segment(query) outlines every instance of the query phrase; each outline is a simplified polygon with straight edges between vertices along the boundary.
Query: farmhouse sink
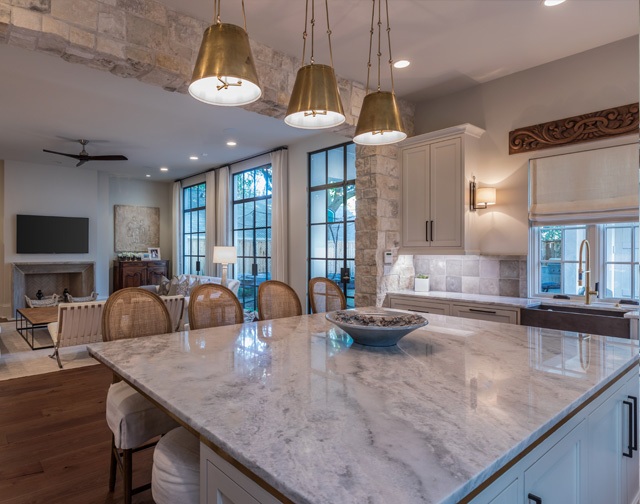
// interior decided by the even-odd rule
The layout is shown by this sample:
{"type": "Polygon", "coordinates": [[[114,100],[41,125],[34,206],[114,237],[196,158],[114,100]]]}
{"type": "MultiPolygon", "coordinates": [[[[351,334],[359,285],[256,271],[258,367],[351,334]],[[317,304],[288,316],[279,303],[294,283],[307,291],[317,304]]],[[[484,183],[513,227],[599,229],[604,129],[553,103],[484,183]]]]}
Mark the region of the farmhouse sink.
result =
{"type": "Polygon", "coordinates": [[[630,319],[624,318],[625,311],[608,310],[590,307],[581,307],[545,304],[541,303],[521,308],[521,325],[553,329],[618,337],[630,339],[630,319]]]}

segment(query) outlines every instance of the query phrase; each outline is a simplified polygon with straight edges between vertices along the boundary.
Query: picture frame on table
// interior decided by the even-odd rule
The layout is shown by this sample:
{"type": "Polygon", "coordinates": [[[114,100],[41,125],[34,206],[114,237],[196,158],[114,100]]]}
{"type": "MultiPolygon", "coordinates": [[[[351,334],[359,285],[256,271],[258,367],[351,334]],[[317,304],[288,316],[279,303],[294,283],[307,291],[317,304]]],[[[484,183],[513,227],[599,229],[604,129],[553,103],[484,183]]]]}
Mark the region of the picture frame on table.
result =
{"type": "Polygon", "coordinates": [[[159,260],[161,259],[160,248],[158,247],[150,247],[152,248],[148,248],[148,260],[159,260]]]}

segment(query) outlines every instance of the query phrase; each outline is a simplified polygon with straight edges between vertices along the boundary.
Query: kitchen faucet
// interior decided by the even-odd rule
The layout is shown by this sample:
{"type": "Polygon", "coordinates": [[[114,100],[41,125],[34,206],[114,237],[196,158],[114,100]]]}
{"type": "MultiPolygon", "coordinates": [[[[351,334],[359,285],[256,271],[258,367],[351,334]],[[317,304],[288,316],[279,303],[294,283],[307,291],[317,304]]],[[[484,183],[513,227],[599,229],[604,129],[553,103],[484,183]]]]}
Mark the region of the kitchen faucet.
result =
{"type": "Polygon", "coordinates": [[[579,253],[578,286],[582,286],[582,278],[583,272],[585,275],[585,304],[590,306],[591,302],[591,295],[598,295],[598,290],[591,291],[590,282],[590,246],[588,240],[584,239],[581,243],[579,253]],[[583,249],[586,244],[586,259],[585,263],[586,271],[583,271],[582,264],[583,253],[583,249]]]}

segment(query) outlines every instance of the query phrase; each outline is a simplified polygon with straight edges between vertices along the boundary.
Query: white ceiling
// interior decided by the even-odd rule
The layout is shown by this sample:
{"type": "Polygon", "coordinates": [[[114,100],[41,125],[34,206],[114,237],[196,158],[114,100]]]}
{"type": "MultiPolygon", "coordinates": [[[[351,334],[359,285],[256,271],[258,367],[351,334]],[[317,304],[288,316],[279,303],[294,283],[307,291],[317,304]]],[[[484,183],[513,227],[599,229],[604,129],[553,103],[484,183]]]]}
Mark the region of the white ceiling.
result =
{"type": "MultiPolygon", "coordinates": [[[[408,59],[412,62],[409,68],[394,70],[395,90],[398,95],[414,101],[420,101],[455,92],[465,88],[638,34],[638,0],[569,0],[555,7],[545,7],[540,0],[389,0],[393,60],[408,59]]],[[[361,82],[366,80],[372,0],[329,0],[334,66],[338,75],[361,82]]],[[[249,37],[301,59],[305,0],[245,0],[249,37]]],[[[159,0],[167,6],[210,22],[213,15],[213,0],[159,0]]],[[[325,63],[329,61],[326,39],[325,0],[316,0],[316,62],[325,63]]],[[[235,0],[222,0],[221,21],[242,25],[241,1],[235,0]]],[[[383,64],[388,58],[383,32],[383,64]]],[[[389,75],[387,63],[382,74],[389,75]]],[[[384,85],[389,86],[389,79],[385,76],[384,85]]]]}
{"type": "Polygon", "coordinates": [[[160,88],[67,62],[59,58],[7,46],[0,44],[0,95],[3,99],[0,117],[0,159],[75,166],[76,160],[42,152],[42,148],[77,155],[82,147],[72,139],[100,140],[87,146],[89,155],[124,154],[130,161],[86,163],[82,168],[141,178],[150,173],[152,180],[173,180],[293,142],[316,133],[289,127],[282,121],[235,108],[210,106],[197,101],[189,96],[165,91],[160,88]],[[232,148],[225,145],[228,140],[236,140],[238,145],[232,148]],[[191,155],[199,156],[199,161],[189,161],[191,155]],[[160,172],[159,167],[169,167],[169,172],[160,172]]]}
{"type": "MultiPolygon", "coordinates": [[[[3,101],[0,116],[0,158],[74,167],[74,160],[41,152],[43,148],[78,154],[80,146],[69,139],[105,140],[88,146],[91,155],[124,154],[129,162],[92,162],[82,168],[141,178],[150,173],[152,180],[171,180],[265,151],[317,133],[290,128],[281,121],[238,109],[208,106],[190,98],[129,79],[124,79],[47,55],[0,45],[0,95],[3,101]],[[238,140],[238,147],[230,148],[224,144],[229,139],[238,140]],[[187,160],[193,154],[201,156],[197,162],[187,160]],[[161,174],[159,167],[167,166],[171,171],[161,174]]],[[[637,34],[638,0],[569,0],[556,8],[544,8],[540,0],[389,0],[394,58],[410,58],[412,66],[394,72],[397,93],[415,101],[433,98],[637,34]]],[[[371,0],[329,0],[336,73],[358,81],[365,81],[371,0]]],[[[300,58],[305,0],[245,0],[250,37],[300,58]]],[[[213,0],[160,0],[168,6],[206,20],[211,19],[213,0]]],[[[240,1],[225,0],[222,6],[222,21],[242,24],[240,1]]],[[[326,43],[322,39],[324,15],[321,8],[317,26],[320,42],[316,49],[316,61],[325,63],[326,43]]]]}

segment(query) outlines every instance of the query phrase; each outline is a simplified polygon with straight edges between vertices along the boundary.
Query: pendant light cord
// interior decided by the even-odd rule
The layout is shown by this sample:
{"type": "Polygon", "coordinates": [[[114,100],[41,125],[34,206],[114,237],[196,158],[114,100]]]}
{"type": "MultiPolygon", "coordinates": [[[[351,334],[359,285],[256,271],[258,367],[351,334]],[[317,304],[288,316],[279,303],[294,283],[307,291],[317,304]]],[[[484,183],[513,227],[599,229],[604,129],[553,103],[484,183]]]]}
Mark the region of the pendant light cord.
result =
{"type": "MultiPolygon", "coordinates": [[[[221,24],[221,0],[214,0],[214,24],[221,24]]],[[[242,9],[243,21],[245,32],[247,32],[246,16],[244,0],[240,3],[242,4],[242,9]]]]}
{"type": "Polygon", "coordinates": [[[242,8],[243,20],[245,32],[247,32],[246,16],[245,11],[245,7],[244,0],[242,0],[242,8]]]}
{"type": "Polygon", "coordinates": [[[389,63],[390,67],[391,85],[391,89],[393,95],[394,93],[393,63],[391,47],[391,43],[390,32],[391,31],[389,19],[388,0],[385,0],[386,8],[387,28],[387,32],[389,52],[389,63]]]}
{"type": "Polygon", "coordinates": [[[367,67],[367,72],[366,95],[369,91],[370,75],[371,65],[372,43],[374,32],[374,27],[375,5],[376,0],[372,0],[372,12],[371,21],[370,34],[369,57],[367,67]]]}
{"type": "Polygon", "coordinates": [[[381,89],[381,54],[382,56],[381,49],[381,25],[382,27],[381,18],[381,0],[378,0],[378,47],[377,57],[378,59],[378,70],[377,89],[378,93],[381,89]]]}
{"type": "Polygon", "coordinates": [[[302,62],[302,66],[305,66],[306,46],[307,35],[308,17],[308,8],[309,0],[306,0],[305,17],[305,27],[303,33],[303,45],[302,62]]]}
{"type": "Polygon", "coordinates": [[[315,0],[312,0],[312,5],[311,26],[311,53],[310,62],[313,66],[314,62],[314,41],[315,19],[315,0]]]}
{"type": "Polygon", "coordinates": [[[331,43],[331,35],[332,33],[330,27],[329,17],[328,0],[325,0],[326,13],[327,27],[328,42],[329,46],[330,58],[331,67],[333,68],[332,46],[331,43]]]}

